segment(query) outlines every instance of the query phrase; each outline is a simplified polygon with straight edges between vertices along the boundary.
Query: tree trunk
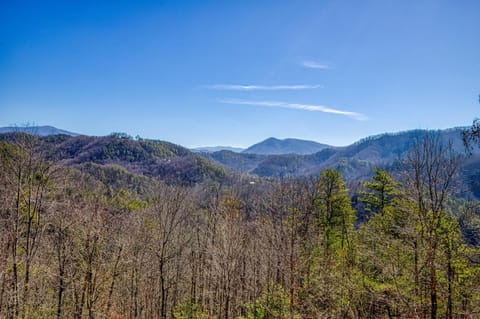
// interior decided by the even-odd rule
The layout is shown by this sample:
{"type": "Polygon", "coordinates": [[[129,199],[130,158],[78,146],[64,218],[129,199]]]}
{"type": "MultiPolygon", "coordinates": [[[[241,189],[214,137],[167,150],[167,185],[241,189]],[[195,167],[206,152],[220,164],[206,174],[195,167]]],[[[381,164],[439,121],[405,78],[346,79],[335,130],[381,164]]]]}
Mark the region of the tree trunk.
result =
{"type": "Polygon", "coordinates": [[[432,319],[436,319],[437,317],[437,307],[438,309],[437,300],[437,280],[435,262],[435,248],[433,247],[431,248],[430,257],[430,263],[429,261],[430,267],[430,290],[431,314],[430,318],[432,319]]]}
{"type": "Polygon", "coordinates": [[[109,316],[112,305],[112,298],[114,290],[115,285],[115,281],[118,275],[118,271],[117,270],[118,266],[121,256],[122,251],[122,247],[120,247],[115,262],[112,273],[112,280],[109,291],[107,304],[106,315],[109,316]]]}

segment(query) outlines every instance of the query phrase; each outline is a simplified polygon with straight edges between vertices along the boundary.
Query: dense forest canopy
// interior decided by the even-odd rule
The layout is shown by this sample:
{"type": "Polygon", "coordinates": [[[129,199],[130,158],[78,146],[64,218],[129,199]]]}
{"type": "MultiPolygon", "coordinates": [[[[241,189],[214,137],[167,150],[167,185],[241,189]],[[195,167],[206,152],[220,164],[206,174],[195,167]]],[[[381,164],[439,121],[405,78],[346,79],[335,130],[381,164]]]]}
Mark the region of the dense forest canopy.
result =
{"type": "Polygon", "coordinates": [[[136,141],[123,135],[100,138],[52,136],[45,141],[29,134],[15,134],[4,137],[0,147],[0,318],[7,318],[267,318],[478,318],[480,314],[480,208],[477,201],[467,193],[461,176],[465,159],[435,133],[429,133],[412,139],[412,146],[391,168],[374,168],[368,181],[359,184],[346,181],[339,170],[329,168],[312,177],[263,178],[232,173],[174,144],[147,140],[136,141]],[[60,145],[53,153],[47,141],[60,145]],[[139,159],[149,165],[137,166],[139,159]],[[118,166],[113,160],[121,158],[118,166]]]}

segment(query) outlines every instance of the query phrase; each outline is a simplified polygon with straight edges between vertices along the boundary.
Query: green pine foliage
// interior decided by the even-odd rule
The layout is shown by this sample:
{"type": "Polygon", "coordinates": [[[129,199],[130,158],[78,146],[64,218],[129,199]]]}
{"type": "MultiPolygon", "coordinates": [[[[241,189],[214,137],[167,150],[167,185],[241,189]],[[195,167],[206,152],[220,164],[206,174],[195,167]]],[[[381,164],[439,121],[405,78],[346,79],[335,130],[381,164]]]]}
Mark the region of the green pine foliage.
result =
{"type": "Polygon", "coordinates": [[[480,263],[478,202],[456,197],[449,179],[455,173],[445,174],[454,162],[443,152],[424,158],[420,151],[397,181],[387,170],[378,169],[355,195],[349,190],[341,172],[328,168],[312,179],[262,179],[248,175],[232,177],[227,183],[222,183],[225,172],[210,161],[196,157],[184,149],[146,140],[136,140],[124,135],[106,137],[114,144],[103,154],[128,161],[72,163],[68,161],[96,153],[86,152],[85,140],[66,137],[50,138],[55,143],[63,143],[61,161],[52,156],[50,141],[19,135],[0,144],[0,318],[16,319],[23,318],[198,318],[252,319],[257,318],[331,318],[354,319],[381,318],[477,318],[480,313],[480,263]],[[360,223],[351,202],[357,195],[369,213],[369,218],[360,223]],[[138,167],[136,159],[146,155],[156,157],[147,174],[138,167]],[[165,166],[154,164],[163,156],[165,166]],[[116,152],[128,144],[129,151],[116,152]]]}

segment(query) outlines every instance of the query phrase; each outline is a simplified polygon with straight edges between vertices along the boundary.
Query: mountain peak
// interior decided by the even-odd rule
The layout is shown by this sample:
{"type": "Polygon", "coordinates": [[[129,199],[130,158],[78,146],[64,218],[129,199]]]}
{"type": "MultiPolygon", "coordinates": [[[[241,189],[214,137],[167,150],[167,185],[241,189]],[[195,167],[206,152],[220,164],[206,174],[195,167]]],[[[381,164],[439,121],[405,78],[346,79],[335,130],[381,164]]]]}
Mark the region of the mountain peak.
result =
{"type": "Polygon", "coordinates": [[[44,126],[18,126],[0,127],[0,134],[3,133],[22,132],[34,135],[41,136],[57,135],[60,134],[72,136],[79,136],[80,134],[68,131],[51,126],[46,125],[44,126]]]}
{"type": "Polygon", "coordinates": [[[302,154],[302,155],[315,153],[323,149],[331,147],[331,146],[324,144],[318,143],[313,141],[297,139],[294,138],[280,139],[274,137],[270,137],[259,143],[253,145],[242,152],[245,153],[268,155],[293,154],[302,154]]]}
{"type": "Polygon", "coordinates": [[[202,147],[198,147],[190,149],[194,152],[201,153],[211,153],[219,151],[226,150],[238,153],[242,152],[244,149],[239,147],[223,146],[206,146],[202,147]]]}

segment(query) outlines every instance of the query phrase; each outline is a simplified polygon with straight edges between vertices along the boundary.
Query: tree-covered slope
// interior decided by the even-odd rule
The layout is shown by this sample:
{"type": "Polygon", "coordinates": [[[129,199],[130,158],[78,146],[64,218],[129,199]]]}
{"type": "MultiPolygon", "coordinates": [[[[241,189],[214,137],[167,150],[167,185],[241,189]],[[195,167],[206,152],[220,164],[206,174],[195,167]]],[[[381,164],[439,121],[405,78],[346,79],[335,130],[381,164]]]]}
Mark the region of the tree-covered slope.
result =
{"type": "MultiPolygon", "coordinates": [[[[374,166],[380,166],[391,165],[398,159],[404,156],[412,147],[416,140],[421,139],[429,130],[413,130],[404,132],[383,134],[365,138],[351,145],[345,147],[327,148],[313,154],[303,155],[290,154],[276,155],[265,155],[225,152],[216,152],[208,155],[209,158],[229,168],[243,172],[253,173],[262,176],[278,177],[283,176],[301,176],[316,175],[323,170],[329,168],[339,169],[346,179],[362,179],[371,176],[374,166]]],[[[435,131],[439,138],[445,143],[452,142],[454,150],[460,153],[465,152],[462,140],[462,133],[463,129],[459,128],[435,131]]]]}
{"type": "MultiPolygon", "coordinates": [[[[154,178],[158,178],[169,182],[185,184],[193,184],[202,182],[206,180],[221,180],[226,178],[227,174],[224,168],[178,145],[164,141],[141,139],[133,139],[123,135],[115,134],[101,137],[85,136],[51,135],[43,137],[33,136],[28,137],[42,152],[46,154],[47,158],[63,165],[81,168],[85,170],[90,170],[98,176],[103,176],[97,171],[104,171],[103,175],[111,173],[113,167],[122,168],[125,173],[154,178]]],[[[0,134],[0,140],[12,142],[21,137],[23,133],[0,134]]]]}

